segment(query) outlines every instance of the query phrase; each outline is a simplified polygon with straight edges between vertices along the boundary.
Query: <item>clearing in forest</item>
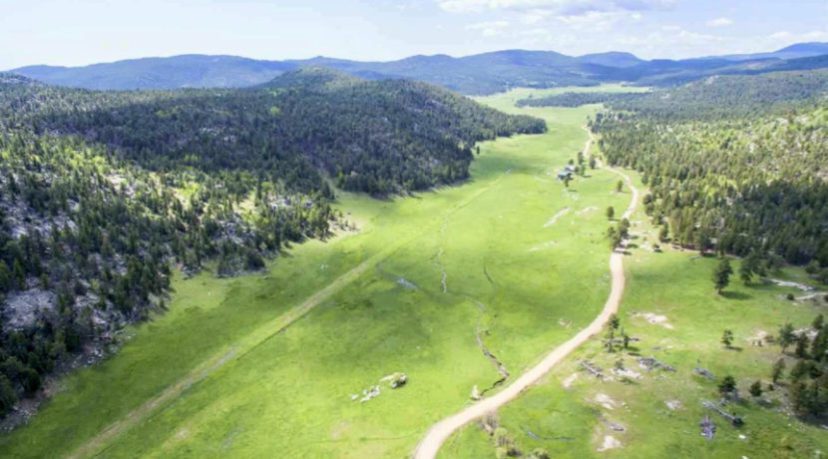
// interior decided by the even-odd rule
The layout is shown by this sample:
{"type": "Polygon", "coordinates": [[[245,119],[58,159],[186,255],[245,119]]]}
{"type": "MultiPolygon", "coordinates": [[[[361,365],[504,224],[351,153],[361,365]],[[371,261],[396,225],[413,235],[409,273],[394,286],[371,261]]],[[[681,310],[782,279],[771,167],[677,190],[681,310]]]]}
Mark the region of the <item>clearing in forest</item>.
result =
{"type": "MultiPolygon", "coordinates": [[[[549,134],[508,138],[482,144],[469,182],[413,197],[384,201],[343,193],[338,206],[360,224],[360,230],[325,242],[309,241],[270,265],[267,274],[222,280],[203,274],[191,279],[176,278],[169,312],[129,331],[134,335],[117,355],[96,367],[77,372],[63,381],[62,389],[26,427],[0,438],[0,456],[45,457],[60,451],[84,457],[104,452],[107,457],[231,455],[235,456],[398,457],[409,454],[431,424],[468,404],[473,387],[488,388],[502,376],[479,346],[478,337],[512,375],[520,375],[553,346],[566,341],[595,318],[608,294],[606,220],[598,211],[577,217],[577,230],[570,224],[542,228],[552,214],[569,205],[574,213],[586,208],[626,207],[630,194],[610,195],[618,176],[599,169],[570,183],[570,193],[578,199],[564,201],[561,182],[535,179],[564,166],[588,138],[581,126],[594,109],[533,109],[526,112],[548,119],[549,134]],[[394,372],[405,372],[409,381],[398,390],[381,385],[378,395],[362,403],[351,398],[394,372]],[[552,239],[558,243],[543,252],[529,249],[552,239]],[[418,287],[412,290],[396,281],[401,278],[418,287]],[[441,286],[445,274],[450,287],[441,286]]],[[[514,112],[507,100],[494,97],[485,102],[514,112]]]]}

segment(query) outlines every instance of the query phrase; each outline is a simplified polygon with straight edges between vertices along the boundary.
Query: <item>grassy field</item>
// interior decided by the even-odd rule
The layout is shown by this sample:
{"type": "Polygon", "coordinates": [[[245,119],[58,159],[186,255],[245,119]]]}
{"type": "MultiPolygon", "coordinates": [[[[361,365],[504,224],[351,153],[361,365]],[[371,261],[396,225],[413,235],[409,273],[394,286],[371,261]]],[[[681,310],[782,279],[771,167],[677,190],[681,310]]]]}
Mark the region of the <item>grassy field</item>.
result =
{"type": "MultiPolygon", "coordinates": [[[[801,423],[781,411],[781,390],[765,393],[766,408],[748,394],[748,386],[758,379],[769,384],[772,365],[781,354],[778,345],[754,346],[752,342],[762,331],[775,335],[780,325],[789,321],[799,328],[807,326],[818,313],[826,313],[825,304],[786,300],[787,294],[802,295],[797,289],[761,285],[744,286],[735,276],[722,297],[713,292],[711,276],[717,259],[675,249],[656,254],[650,249],[658,235],[648,224],[642,211],[633,220],[633,234],[638,237],[625,264],[628,284],[619,316],[627,333],[641,339],[630,352],[608,354],[602,347],[602,337],[595,338],[547,376],[546,380],[497,413],[499,424],[505,428],[524,452],[543,447],[554,457],[659,458],[663,457],[760,458],[816,458],[828,455],[828,431],[801,423]],[[717,383],[693,374],[696,366],[708,369],[719,379],[729,374],[735,377],[744,402],[730,408],[745,419],[745,426],[736,428],[702,406],[702,400],[718,400],[717,383]],[[582,360],[589,360],[609,373],[620,359],[625,368],[640,373],[642,379],[600,381],[579,368],[582,360]],[[676,372],[642,370],[636,356],[653,357],[676,368],[676,372]],[[713,442],[700,437],[699,423],[708,412],[719,429],[713,442]],[[731,329],[735,336],[734,349],[726,349],[720,342],[724,329],[731,329]],[[619,442],[616,448],[600,451],[608,435],[619,442]],[[613,423],[624,427],[623,433],[612,429],[613,423]],[[646,314],[661,316],[651,323],[646,314]]],[[[495,457],[492,439],[477,425],[470,425],[453,437],[442,449],[440,458],[468,458],[495,457]]],[[[808,282],[802,270],[788,269],[773,277],[808,282]]]]}
{"type": "MultiPolygon", "coordinates": [[[[478,337],[515,377],[544,353],[588,323],[600,309],[608,291],[605,206],[625,207],[630,195],[613,193],[617,176],[598,170],[574,181],[568,191],[553,177],[581,149],[587,137],[581,126],[594,108],[574,109],[533,109],[525,111],[548,119],[549,134],[502,139],[484,144],[468,183],[416,196],[383,201],[343,193],[338,206],[361,227],[359,232],[302,244],[269,266],[267,274],[222,281],[206,273],[191,279],[177,279],[169,312],[127,331],[131,338],[113,359],[65,378],[52,399],[28,426],[0,438],[0,457],[43,457],[99,454],[104,457],[405,457],[432,423],[468,403],[473,386],[486,390],[500,375],[478,345],[478,337]],[[409,384],[393,392],[384,385],[380,396],[363,404],[351,398],[397,370],[408,374],[409,384]],[[120,427],[104,437],[96,437],[114,423],[120,427]]],[[[483,100],[493,106],[511,110],[515,93],[483,100]]]]}

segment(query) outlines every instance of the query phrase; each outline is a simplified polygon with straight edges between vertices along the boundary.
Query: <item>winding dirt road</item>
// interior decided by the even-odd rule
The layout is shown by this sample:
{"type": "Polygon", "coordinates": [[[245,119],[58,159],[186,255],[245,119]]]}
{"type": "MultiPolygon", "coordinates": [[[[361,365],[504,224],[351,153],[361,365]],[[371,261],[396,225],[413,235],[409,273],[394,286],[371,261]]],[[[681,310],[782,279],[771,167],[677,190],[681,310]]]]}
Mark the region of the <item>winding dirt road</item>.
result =
{"type": "MultiPolygon", "coordinates": [[[[557,364],[590,338],[600,332],[612,314],[617,313],[625,286],[625,278],[623,266],[623,251],[613,251],[609,261],[611,276],[611,291],[602,311],[590,324],[571,339],[554,349],[537,364],[500,392],[490,397],[484,399],[433,425],[418,445],[414,454],[414,459],[431,459],[435,458],[441,446],[453,433],[465,425],[494,411],[517,397],[525,390],[537,382],[557,364]]],[[[629,176],[620,171],[608,168],[608,170],[622,177],[632,194],[630,204],[621,218],[630,218],[636,208],[639,198],[639,192],[633,185],[629,176]]],[[[594,139],[590,131],[589,138],[584,148],[584,154],[587,155],[594,139]]]]}

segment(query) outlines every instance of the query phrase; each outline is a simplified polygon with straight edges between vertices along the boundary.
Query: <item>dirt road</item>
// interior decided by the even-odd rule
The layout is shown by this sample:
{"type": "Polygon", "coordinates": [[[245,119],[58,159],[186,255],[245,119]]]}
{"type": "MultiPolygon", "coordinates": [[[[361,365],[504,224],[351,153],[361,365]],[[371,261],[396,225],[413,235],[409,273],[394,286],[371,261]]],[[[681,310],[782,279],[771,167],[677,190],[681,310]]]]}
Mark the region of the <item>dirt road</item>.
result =
{"type": "MultiPolygon", "coordinates": [[[[455,432],[468,423],[496,410],[517,397],[525,390],[537,382],[555,366],[591,337],[601,332],[611,315],[617,312],[624,292],[625,280],[623,265],[623,252],[615,251],[610,255],[611,291],[602,311],[590,324],[571,339],[554,349],[537,364],[500,392],[490,397],[484,399],[433,425],[418,445],[414,454],[414,459],[433,459],[445,441],[455,432]]],[[[627,175],[614,169],[607,169],[623,178],[632,194],[630,204],[621,218],[630,218],[635,211],[639,198],[639,193],[627,175]]],[[[590,132],[589,138],[583,150],[586,157],[594,139],[590,132]]]]}

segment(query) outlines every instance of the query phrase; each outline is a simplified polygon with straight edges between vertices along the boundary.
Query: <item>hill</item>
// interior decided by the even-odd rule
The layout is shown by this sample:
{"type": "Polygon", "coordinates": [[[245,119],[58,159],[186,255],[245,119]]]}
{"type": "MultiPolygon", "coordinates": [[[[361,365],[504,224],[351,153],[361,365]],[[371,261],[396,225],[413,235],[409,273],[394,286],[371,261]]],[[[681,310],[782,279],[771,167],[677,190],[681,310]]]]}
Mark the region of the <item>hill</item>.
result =
{"type": "Polygon", "coordinates": [[[724,59],[737,61],[767,59],[785,59],[783,60],[804,58],[824,55],[828,54],[828,43],[813,42],[809,43],[801,43],[792,45],[773,52],[723,56],[724,59]]]}
{"type": "Polygon", "coordinates": [[[607,52],[605,53],[589,54],[581,56],[577,59],[582,63],[602,65],[608,67],[623,68],[632,67],[644,63],[645,61],[630,53],[620,52],[607,52]]]}
{"type": "Polygon", "coordinates": [[[335,198],[330,180],[347,190],[383,195],[421,190],[467,178],[476,142],[513,134],[546,131],[544,121],[524,116],[510,116],[443,89],[409,81],[364,81],[328,70],[307,69],[283,75],[262,87],[247,89],[105,92],[51,87],[23,77],[0,75],[0,317],[0,415],[7,413],[18,398],[38,394],[45,376],[59,369],[101,358],[121,327],[165,309],[175,266],[192,275],[208,265],[221,277],[264,269],[265,259],[277,257],[297,242],[325,238],[350,226],[331,206],[335,198]],[[83,351],[83,361],[73,358],[83,351]]]}
{"type": "Polygon", "coordinates": [[[110,63],[103,63],[80,67],[57,67],[42,65],[26,67],[14,70],[13,72],[54,85],[101,90],[165,89],[188,88],[217,88],[251,86],[271,79],[295,67],[287,63],[251,59],[233,56],[182,55],[169,58],[147,58],[127,60],[110,63]]]}
{"type": "Polygon", "coordinates": [[[796,70],[827,67],[828,61],[815,57],[828,55],[828,44],[804,43],[769,53],[676,60],[642,60],[629,53],[611,52],[573,57],[550,51],[505,50],[455,58],[447,55],[414,56],[392,62],[362,62],[322,57],[305,60],[269,61],[229,56],[189,55],[128,60],[73,68],[42,66],[23,67],[12,71],[50,84],[91,89],[151,89],[247,87],[262,84],[283,73],[305,67],[326,67],[371,80],[405,78],[436,84],[466,94],[490,94],[516,87],[545,88],[573,85],[578,86],[592,86],[604,82],[631,82],[651,86],[665,86],[676,85],[718,74],[751,74],[782,70],[796,70]]]}

